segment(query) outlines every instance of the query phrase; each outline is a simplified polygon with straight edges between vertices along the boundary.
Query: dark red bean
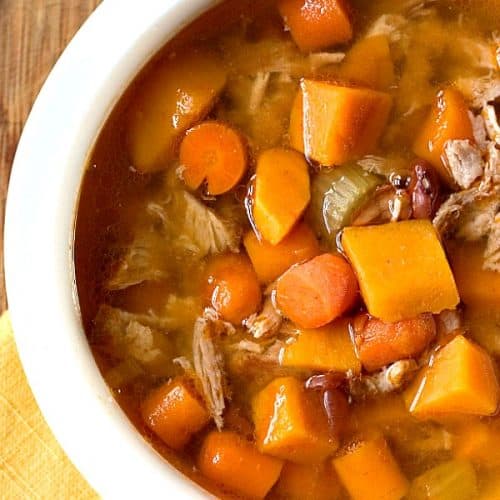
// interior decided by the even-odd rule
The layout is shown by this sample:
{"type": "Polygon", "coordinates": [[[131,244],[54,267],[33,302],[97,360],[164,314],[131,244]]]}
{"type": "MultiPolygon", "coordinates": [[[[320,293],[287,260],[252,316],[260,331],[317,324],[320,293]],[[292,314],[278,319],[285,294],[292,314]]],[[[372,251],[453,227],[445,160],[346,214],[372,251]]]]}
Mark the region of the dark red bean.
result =
{"type": "Polygon", "coordinates": [[[346,429],[349,412],[349,406],[346,395],[338,389],[326,389],[323,394],[323,405],[328,421],[330,433],[332,436],[337,437],[346,429]]]}
{"type": "Polygon", "coordinates": [[[412,213],[413,219],[429,219],[434,216],[437,210],[439,202],[440,186],[437,174],[430,164],[423,160],[417,160],[414,165],[410,183],[408,190],[411,197],[412,213]]]}
{"type": "Polygon", "coordinates": [[[325,373],[311,376],[307,379],[305,385],[306,389],[323,391],[331,389],[337,389],[345,378],[343,374],[339,373],[331,372],[325,373]]]}

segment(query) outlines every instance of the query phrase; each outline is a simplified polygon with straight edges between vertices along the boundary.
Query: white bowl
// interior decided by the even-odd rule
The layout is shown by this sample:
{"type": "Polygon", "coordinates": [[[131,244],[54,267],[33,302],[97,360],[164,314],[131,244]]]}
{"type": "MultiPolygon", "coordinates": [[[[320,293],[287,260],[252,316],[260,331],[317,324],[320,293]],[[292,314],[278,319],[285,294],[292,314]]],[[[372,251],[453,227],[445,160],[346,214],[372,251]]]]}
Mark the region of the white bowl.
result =
{"type": "Polygon", "coordinates": [[[77,304],[73,260],[74,219],[80,185],[88,154],[104,122],[122,93],[147,60],[183,27],[217,1],[211,0],[105,0],[74,38],[57,63],[40,93],[27,122],[15,158],[7,201],[5,231],[5,265],[8,300],[17,346],[28,379],[37,401],[55,436],[76,466],[99,494],[106,498],[205,498],[210,495],[167,463],[142,438],[113,399],[96,366],[83,331],[77,304]]]}

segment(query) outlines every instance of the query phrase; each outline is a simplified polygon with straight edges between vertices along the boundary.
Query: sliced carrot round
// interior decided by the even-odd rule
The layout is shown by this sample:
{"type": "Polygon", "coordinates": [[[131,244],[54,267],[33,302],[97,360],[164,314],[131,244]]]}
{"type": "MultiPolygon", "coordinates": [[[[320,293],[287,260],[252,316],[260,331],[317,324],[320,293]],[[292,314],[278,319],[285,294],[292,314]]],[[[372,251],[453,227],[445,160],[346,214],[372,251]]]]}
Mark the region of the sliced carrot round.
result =
{"type": "Polygon", "coordinates": [[[206,276],[206,301],[226,320],[237,325],[257,311],[260,305],[262,296],[259,281],[250,261],[244,254],[223,254],[214,257],[209,261],[206,276]]]}
{"type": "Polygon", "coordinates": [[[278,280],[276,291],[277,304],[284,315],[303,328],[318,328],[339,317],[353,306],[358,296],[358,282],[351,267],[342,257],[326,253],[314,258],[306,263],[292,267],[278,280]]]}
{"type": "Polygon", "coordinates": [[[219,195],[231,190],[242,178],[247,168],[247,153],[245,145],[239,133],[228,125],[217,121],[207,121],[188,130],[180,146],[180,161],[183,168],[181,175],[186,185],[192,189],[198,189],[206,179],[207,185],[207,192],[211,195],[219,195]]]}

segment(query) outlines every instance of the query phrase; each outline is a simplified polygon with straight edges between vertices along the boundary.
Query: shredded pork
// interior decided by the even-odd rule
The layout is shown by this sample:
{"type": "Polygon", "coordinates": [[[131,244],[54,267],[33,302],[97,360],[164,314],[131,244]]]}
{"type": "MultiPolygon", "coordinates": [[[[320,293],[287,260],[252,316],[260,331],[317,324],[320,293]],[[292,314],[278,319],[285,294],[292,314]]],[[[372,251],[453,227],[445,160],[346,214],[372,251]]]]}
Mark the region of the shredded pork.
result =
{"type": "Polygon", "coordinates": [[[193,352],[194,370],[200,382],[204,399],[207,407],[214,420],[217,427],[220,431],[224,425],[223,414],[225,407],[225,398],[228,394],[227,384],[225,377],[224,358],[216,342],[216,331],[217,325],[210,319],[205,317],[201,317],[196,320],[193,331],[193,352]]]}
{"type": "Polygon", "coordinates": [[[368,375],[364,375],[348,378],[350,395],[355,399],[364,399],[368,397],[372,397],[382,393],[387,393],[396,391],[400,389],[410,381],[416,373],[418,366],[416,360],[402,360],[395,362],[376,373],[368,375]]]}
{"type": "Polygon", "coordinates": [[[484,162],[479,148],[474,144],[467,140],[449,140],[445,143],[444,150],[444,155],[452,176],[459,187],[463,189],[467,189],[472,185],[474,181],[482,175],[484,170],[484,162]]]}
{"type": "Polygon", "coordinates": [[[268,297],[264,302],[263,307],[260,313],[252,315],[246,320],[245,325],[250,334],[257,339],[266,338],[274,336],[279,332],[283,319],[274,306],[272,298],[268,297]]]}

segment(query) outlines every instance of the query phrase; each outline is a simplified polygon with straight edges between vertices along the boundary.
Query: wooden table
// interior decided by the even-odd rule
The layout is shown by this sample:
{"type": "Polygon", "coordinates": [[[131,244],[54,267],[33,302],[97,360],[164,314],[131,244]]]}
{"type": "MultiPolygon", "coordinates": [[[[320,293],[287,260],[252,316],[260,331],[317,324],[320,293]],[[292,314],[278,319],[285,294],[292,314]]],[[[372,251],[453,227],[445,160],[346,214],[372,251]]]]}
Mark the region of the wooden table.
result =
{"type": "Polygon", "coordinates": [[[66,45],[83,22],[101,1],[99,0],[0,0],[0,314],[7,306],[4,283],[3,256],[3,231],[5,200],[12,161],[23,125],[35,98],[53,65],[66,45]]]}

